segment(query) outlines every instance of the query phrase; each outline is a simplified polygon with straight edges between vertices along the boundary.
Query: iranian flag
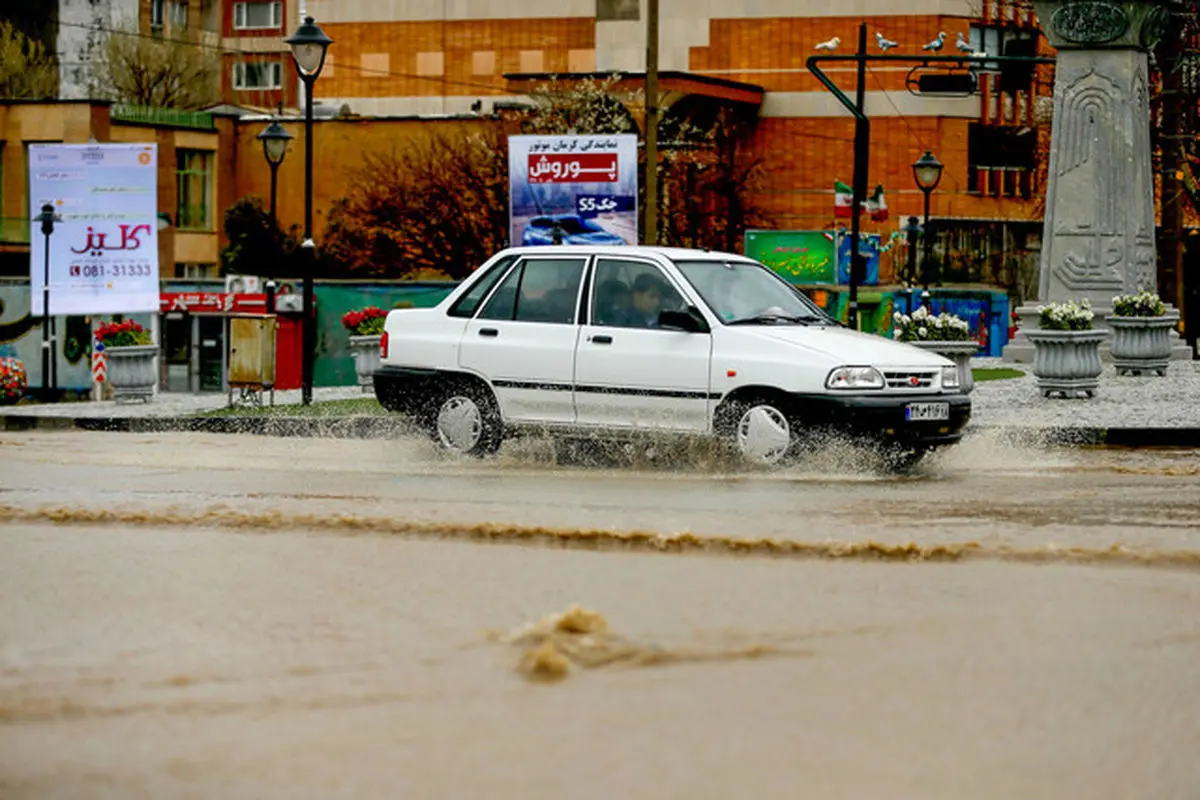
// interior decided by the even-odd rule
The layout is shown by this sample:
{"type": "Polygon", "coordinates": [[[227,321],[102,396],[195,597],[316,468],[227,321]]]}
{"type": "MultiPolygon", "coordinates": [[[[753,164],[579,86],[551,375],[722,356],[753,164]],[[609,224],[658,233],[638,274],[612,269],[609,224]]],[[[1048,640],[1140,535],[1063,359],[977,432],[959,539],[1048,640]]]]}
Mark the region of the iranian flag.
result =
{"type": "Polygon", "coordinates": [[[853,191],[851,187],[839,181],[835,181],[835,217],[852,217],[851,210],[853,202],[853,191]]]}
{"type": "Polygon", "coordinates": [[[883,188],[880,183],[866,203],[867,210],[872,220],[878,222],[885,221],[889,215],[887,207],[883,188]]]}

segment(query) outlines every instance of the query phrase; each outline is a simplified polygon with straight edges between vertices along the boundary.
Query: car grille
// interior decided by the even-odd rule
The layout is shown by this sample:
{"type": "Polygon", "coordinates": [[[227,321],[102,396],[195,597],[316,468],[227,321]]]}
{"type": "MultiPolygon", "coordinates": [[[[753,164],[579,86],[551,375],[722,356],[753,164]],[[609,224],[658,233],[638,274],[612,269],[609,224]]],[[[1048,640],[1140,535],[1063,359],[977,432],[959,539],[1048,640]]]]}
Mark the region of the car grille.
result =
{"type": "Polygon", "coordinates": [[[936,371],[884,371],[884,377],[888,389],[915,391],[928,390],[933,388],[936,375],[936,371]]]}

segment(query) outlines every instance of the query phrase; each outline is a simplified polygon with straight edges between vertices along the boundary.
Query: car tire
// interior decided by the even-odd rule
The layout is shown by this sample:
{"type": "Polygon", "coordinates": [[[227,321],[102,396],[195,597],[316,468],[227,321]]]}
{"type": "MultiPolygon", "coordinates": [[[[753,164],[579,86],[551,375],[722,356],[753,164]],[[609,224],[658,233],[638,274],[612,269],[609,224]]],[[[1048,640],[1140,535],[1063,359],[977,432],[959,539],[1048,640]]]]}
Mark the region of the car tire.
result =
{"type": "Polygon", "coordinates": [[[777,399],[765,396],[757,396],[733,400],[720,409],[718,419],[719,431],[742,459],[755,465],[768,467],[782,465],[795,457],[799,449],[801,439],[799,416],[791,406],[777,399]]]}
{"type": "Polygon", "coordinates": [[[501,446],[503,428],[498,408],[490,389],[468,381],[451,383],[437,395],[426,411],[426,427],[437,445],[445,451],[479,458],[497,452],[501,446]]]}

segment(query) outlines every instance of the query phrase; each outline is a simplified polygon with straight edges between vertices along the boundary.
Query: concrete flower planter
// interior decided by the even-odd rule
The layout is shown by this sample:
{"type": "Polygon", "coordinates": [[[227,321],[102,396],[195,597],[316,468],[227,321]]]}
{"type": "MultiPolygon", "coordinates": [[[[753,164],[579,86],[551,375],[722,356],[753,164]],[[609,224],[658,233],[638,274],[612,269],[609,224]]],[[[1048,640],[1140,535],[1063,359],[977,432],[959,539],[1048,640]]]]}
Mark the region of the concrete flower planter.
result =
{"type": "Polygon", "coordinates": [[[380,343],[382,335],[358,336],[350,335],[349,340],[352,353],[354,357],[358,384],[365,391],[373,391],[373,375],[381,366],[380,343]]]}
{"type": "Polygon", "coordinates": [[[1099,350],[1100,344],[1107,338],[1108,332],[1101,330],[1070,331],[1037,329],[1028,332],[1027,336],[1034,346],[1033,372],[1037,379],[1038,388],[1046,398],[1058,393],[1065,397],[1073,397],[1081,393],[1090,398],[1094,396],[1099,384],[1102,367],[1099,350]]]}
{"type": "Polygon", "coordinates": [[[114,397],[117,402],[138,399],[148,403],[153,396],[158,377],[155,368],[155,358],[160,350],[156,345],[143,345],[139,346],[109,347],[104,350],[107,360],[107,381],[112,388],[114,397]]]}
{"type": "Polygon", "coordinates": [[[1118,374],[1135,374],[1152,373],[1165,376],[1172,352],[1171,332],[1180,318],[1177,313],[1156,317],[1131,317],[1109,316],[1106,321],[1113,332],[1111,348],[1112,360],[1118,374]]]}
{"type": "Polygon", "coordinates": [[[934,352],[954,362],[957,368],[961,390],[965,393],[973,392],[974,381],[970,363],[972,357],[978,352],[979,346],[975,341],[967,341],[912,341],[906,342],[922,349],[934,352]]]}

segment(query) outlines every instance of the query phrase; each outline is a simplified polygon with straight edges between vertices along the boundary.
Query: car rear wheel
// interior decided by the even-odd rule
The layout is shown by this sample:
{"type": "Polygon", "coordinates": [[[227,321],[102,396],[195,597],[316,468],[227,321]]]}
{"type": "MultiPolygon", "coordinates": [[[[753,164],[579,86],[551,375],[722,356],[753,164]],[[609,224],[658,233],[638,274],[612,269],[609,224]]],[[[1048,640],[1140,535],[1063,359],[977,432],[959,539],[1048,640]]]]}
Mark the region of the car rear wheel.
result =
{"type": "Polygon", "coordinates": [[[494,453],[501,447],[501,421],[495,402],[488,390],[469,384],[459,384],[451,387],[443,393],[432,410],[432,433],[435,440],[444,450],[461,454],[478,457],[494,453]]]}

